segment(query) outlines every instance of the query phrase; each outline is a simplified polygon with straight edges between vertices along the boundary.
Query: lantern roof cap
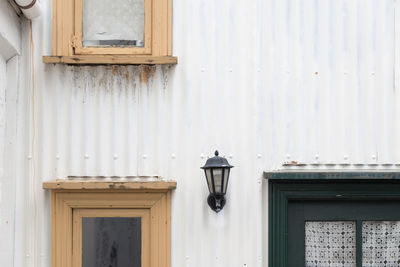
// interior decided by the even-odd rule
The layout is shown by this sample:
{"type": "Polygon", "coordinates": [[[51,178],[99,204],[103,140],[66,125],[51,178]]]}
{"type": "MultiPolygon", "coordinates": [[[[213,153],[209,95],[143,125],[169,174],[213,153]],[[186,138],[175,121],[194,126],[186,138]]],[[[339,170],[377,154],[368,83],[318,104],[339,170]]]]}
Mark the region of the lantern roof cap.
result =
{"type": "Polygon", "coordinates": [[[216,149],[215,154],[215,156],[211,158],[207,159],[206,164],[200,169],[217,168],[232,168],[235,166],[230,165],[227,160],[226,158],[222,157],[219,156],[219,153],[216,149]]]}

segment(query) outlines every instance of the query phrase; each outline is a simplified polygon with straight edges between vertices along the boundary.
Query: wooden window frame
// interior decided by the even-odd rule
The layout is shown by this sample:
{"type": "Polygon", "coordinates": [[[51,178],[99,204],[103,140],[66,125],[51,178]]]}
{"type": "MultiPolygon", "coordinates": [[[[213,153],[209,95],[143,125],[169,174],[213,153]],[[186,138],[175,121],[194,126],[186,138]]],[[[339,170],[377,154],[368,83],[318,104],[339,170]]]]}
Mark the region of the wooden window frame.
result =
{"type": "Polygon", "coordinates": [[[74,234],[74,213],[82,209],[87,210],[103,209],[105,211],[113,209],[117,210],[124,209],[141,211],[145,210],[149,212],[150,237],[149,244],[149,262],[143,261],[145,267],[170,267],[171,231],[170,226],[171,208],[171,190],[176,188],[176,182],[112,182],[90,181],[91,182],[69,181],[44,182],[43,189],[52,189],[52,267],[78,267],[82,255],[76,252],[77,247],[80,241],[76,238],[79,233],[75,231],[75,238],[74,234]]]}
{"type": "Polygon", "coordinates": [[[396,200],[400,200],[400,173],[392,172],[342,172],[338,173],[328,172],[280,172],[272,173],[264,173],[265,178],[268,179],[269,186],[268,201],[269,210],[268,215],[268,230],[269,234],[268,243],[268,266],[273,267],[286,267],[288,263],[288,207],[289,201],[298,200],[333,200],[337,199],[360,200],[380,200],[385,199],[396,200]]]}
{"type": "Polygon", "coordinates": [[[43,57],[43,63],[82,64],[177,64],[177,58],[172,55],[172,0],[145,0],[145,47],[82,47],[82,5],[84,0],[53,0],[53,25],[52,48],[52,55],[43,57]]]}

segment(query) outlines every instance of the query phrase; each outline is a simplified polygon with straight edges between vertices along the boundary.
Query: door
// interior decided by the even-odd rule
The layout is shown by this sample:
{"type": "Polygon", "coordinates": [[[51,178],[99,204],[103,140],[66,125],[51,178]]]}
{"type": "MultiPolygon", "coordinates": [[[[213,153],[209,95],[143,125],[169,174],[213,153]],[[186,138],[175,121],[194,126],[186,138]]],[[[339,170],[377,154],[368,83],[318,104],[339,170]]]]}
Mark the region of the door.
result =
{"type": "Polygon", "coordinates": [[[326,267],[331,266],[362,267],[400,266],[400,200],[336,200],[292,200],[288,202],[288,266],[293,267],[305,266],[310,267],[326,267]]]}

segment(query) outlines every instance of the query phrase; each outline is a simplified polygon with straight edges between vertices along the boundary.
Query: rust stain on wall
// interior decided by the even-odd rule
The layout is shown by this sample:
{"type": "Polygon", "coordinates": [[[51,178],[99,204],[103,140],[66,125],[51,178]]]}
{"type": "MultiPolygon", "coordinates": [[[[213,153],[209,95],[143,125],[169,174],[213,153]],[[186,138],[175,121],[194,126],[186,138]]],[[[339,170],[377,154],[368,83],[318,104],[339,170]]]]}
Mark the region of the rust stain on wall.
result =
{"type": "Polygon", "coordinates": [[[141,65],[140,68],[140,81],[144,83],[148,83],[147,82],[154,74],[156,70],[156,66],[141,65]]]}
{"type": "Polygon", "coordinates": [[[106,79],[103,78],[99,79],[99,83],[98,81],[99,86],[100,86],[105,84],[105,80],[106,79]]]}
{"type": "Polygon", "coordinates": [[[126,71],[125,76],[127,82],[128,84],[130,80],[130,76],[129,71],[126,71]]]}
{"type": "Polygon", "coordinates": [[[304,166],[307,164],[295,161],[291,161],[289,162],[285,162],[281,165],[284,166],[304,166]]]}
{"type": "Polygon", "coordinates": [[[119,66],[114,65],[113,67],[112,65],[112,73],[113,75],[117,75],[119,70],[119,66]]]}

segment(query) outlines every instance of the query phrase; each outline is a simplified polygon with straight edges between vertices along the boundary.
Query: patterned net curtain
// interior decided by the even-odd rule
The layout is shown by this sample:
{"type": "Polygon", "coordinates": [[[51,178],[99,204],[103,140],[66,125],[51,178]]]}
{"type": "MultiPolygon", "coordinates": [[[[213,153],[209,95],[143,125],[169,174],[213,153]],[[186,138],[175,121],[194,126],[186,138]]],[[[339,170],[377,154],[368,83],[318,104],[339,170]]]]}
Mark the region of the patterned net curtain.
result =
{"type": "Polygon", "coordinates": [[[321,267],[340,266],[351,267],[356,266],[356,226],[355,222],[338,221],[330,222],[323,222],[314,221],[310,222],[306,222],[305,227],[306,249],[306,267],[321,267]]]}
{"type": "Polygon", "coordinates": [[[362,241],[363,267],[400,266],[400,222],[396,221],[365,221],[362,225],[362,241]]]}
{"type": "MultiPolygon", "coordinates": [[[[305,250],[306,267],[356,267],[356,223],[351,221],[333,221],[329,222],[313,221],[305,223],[306,252],[305,250]]],[[[396,267],[400,266],[400,222],[396,221],[364,221],[362,224],[362,247],[363,267],[396,267]]]]}

